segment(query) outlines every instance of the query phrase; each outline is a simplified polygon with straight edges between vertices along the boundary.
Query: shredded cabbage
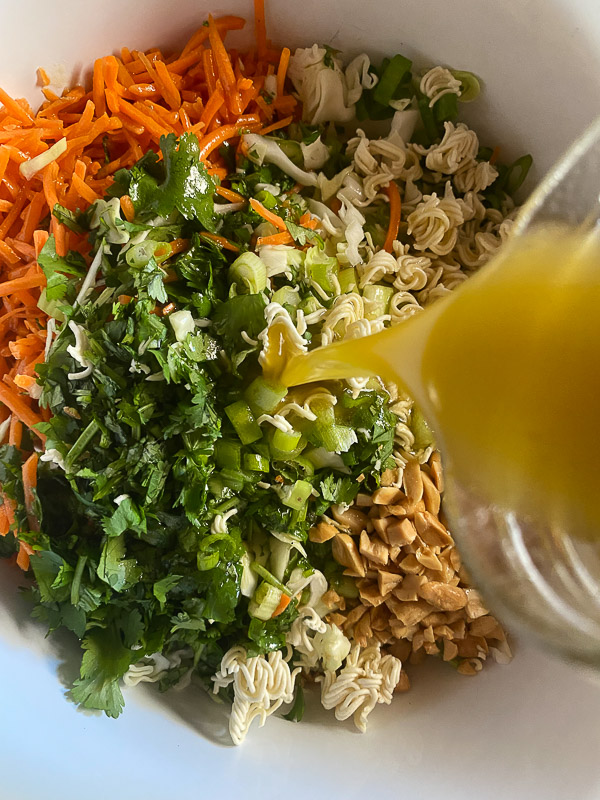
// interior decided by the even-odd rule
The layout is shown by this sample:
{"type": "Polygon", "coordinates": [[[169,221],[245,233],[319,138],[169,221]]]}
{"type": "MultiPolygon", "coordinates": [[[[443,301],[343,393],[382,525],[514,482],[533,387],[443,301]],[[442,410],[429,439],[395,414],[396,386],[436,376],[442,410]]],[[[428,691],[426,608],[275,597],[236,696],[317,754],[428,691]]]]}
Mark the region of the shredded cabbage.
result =
{"type": "Polygon", "coordinates": [[[329,158],[329,150],[326,145],[322,142],[320,135],[315,141],[309,144],[301,143],[300,145],[302,152],[305,167],[308,171],[322,168],[329,158]]]}
{"type": "Polygon", "coordinates": [[[245,134],[243,138],[248,150],[248,158],[255,163],[261,165],[265,162],[273,164],[278,167],[285,173],[304,186],[314,186],[318,183],[316,173],[304,171],[293,163],[283,152],[275,140],[267,138],[258,134],[245,134]]]}

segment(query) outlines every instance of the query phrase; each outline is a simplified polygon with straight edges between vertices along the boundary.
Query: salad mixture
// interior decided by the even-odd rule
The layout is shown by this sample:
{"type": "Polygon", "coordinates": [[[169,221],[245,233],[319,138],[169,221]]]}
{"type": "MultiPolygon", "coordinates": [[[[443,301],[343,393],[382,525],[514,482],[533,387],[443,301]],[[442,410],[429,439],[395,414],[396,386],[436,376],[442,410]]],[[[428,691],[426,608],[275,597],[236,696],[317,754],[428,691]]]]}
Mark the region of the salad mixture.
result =
{"type": "Polygon", "coordinates": [[[70,693],[75,702],[117,718],[124,706],[123,687],[150,680],[164,690],[194,679],[232,706],[230,730],[235,743],[242,741],[253,719],[264,720],[284,704],[292,721],[302,718],[304,685],[317,683],[323,705],[364,730],[371,709],[409,687],[409,674],[426,655],[441,659],[465,675],[478,673],[489,654],[505,664],[511,656],[504,632],[470,583],[442,514],[443,475],[434,440],[418,409],[396,386],[368,378],[287,388],[278,379],[286,359],[337,339],[361,337],[401,322],[453,289],[488,260],[508,234],[514,210],[512,195],[528,172],[530,156],[506,166],[458,117],[460,104],[476,99],[480,84],[473,74],[440,67],[418,68],[401,54],[374,64],[365,53],[349,62],[328,46],[277,48],[266,37],[262,2],[256,2],[257,46],[243,53],[224,47],[225,34],[244,25],[238,17],[209,18],[178,55],[124,50],[95,62],[92,88],[76,86],[57,95],[48,84],[38,112],[0,91],[0,253],[2,276],[0,419],[0,554],[26,570],[34,615],[51,631],[66,627],[82,642],[81,672],[70,693]]]}

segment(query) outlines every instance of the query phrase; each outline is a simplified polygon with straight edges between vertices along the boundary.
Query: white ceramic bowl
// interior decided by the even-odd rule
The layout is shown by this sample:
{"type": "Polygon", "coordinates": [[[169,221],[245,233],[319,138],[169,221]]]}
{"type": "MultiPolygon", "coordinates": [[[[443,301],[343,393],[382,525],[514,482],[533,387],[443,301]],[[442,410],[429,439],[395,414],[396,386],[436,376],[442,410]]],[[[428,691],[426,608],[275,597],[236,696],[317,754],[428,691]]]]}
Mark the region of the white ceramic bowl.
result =
{"type": "MultiPolygon", "coordinates": [[[[50,641],[28,617],[27,603],[18,596],[19,575],[0,563],[0,716],[2,728],[0,800],[95,800],[168,797],[179,800],[238,794],[246,798],[389,798],[394,797],[497,800],[597,800],[600,794],[600,688],[583,674],[521,644],[510,667],[491,666],[475,679],[463,678],[437,662],[416,673],[412,691],[373,713],[369,733],[363,737],[312,704],[300,726],[273,718],[238,750],[227,745],[225,712],[197,691],[161,696],[152,691],[128,691],[126,712],[118,721],[80,712],[64,699],[63,679],[73,678],[70,651],[64,640],[50,641]]],[[[402,52],[421,63],[442,63],[476,72],[484,79],[485,93],[467,112],[485,143],[499,143],[507,157],[531,151],[536,162],[535,180],[600,110],[600,3],[596,0],[342,0],[267,0],[270,36],[291,45],[325,42],[347,52],[367,51],[375,55],[402,52]]],[[[251,2],[180,0],[175,2],[120,0],[59,0],[42,4],[37,0],[1,1],[0,85],[36,102],[35,69],[41,65],[68,80],[97,57],[119,48],[177,44],[211,12],[251,14],[251,2]]]]}

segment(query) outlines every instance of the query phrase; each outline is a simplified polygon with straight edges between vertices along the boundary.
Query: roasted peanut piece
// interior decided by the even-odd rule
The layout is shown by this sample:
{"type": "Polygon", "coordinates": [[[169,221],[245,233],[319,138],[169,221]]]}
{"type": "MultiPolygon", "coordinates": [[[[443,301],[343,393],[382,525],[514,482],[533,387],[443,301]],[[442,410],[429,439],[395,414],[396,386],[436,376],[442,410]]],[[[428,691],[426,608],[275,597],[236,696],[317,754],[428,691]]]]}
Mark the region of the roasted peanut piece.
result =
{"type": "Polygon", "coordinates": [[[368,519],[367,515],[355,507],[351,507],[344,510],[339,505],[335,505],[331,508],[334,519],[341,525],[348,529],[353,535],[357,535],[367,527],[368,519]]]}
{"type": "Polygon", "coordinates": [[[406,495],[410,502],[414,505],[420,501],[423,495],[423,485],[421,468],[418,462],[414,460],[409,460],[404,468],[403,477],[403,484],[406,495]]]}
{"type": "Polygon", "coordinates": [[[336,561],[351,570],[357,575],[361,577],[365,577],[365,566],[354,541],[348,534],[338,533],[332,541],[332,552],[336,561]]]}
{"type": "Polygon", "coordinates": [[[379,570],[377,577],[379,592],[384,597],[392,591],[402,580],[402,575],[389,572],[385,570],[379,570]]]}
{"type": "Polygon", "coordinates": [[[415,540],[417,533],[416,529],[412,522],[408,519],[403,519],[399,520],[395,519],[385,528],[385,541],[392,546],[403,546],[411,543],[415,540]]]}
{"type": "Polygon", "coordinates": [[[404,499],[404,495],[400,489],[391,486],[389,487],[382,487],[376,490],[372,495],[373,503],[377,505],[387,505],[399,503],[404,499]]]}
{"type": "Polygon", "coordinates": [[[436,608],[445,611],[454,611],[465,607],[467,603],[467,595],[463,589],[436,581],[430,581],[419,588],[419,596],[436,608]]]}
{"type": "Polygon", "coordinates": [[[317,526],[310,528],[309,533],[309,541],[316,543],[323,543],[331,539],[337,535],[338,531],[336,527],[326,522],[321,521],[317,526]]]}
{"type": "Polygon", "coordinates": [[[359,549],[361,554],[371,562],[377,565],[384,566],[388,563],[389,555],[388,549],[385,544],[375,538],[370,538],[365,530],[360,534],[359,549]]]}
{"type": "Polygon", "coordinates": [[[424,512],[416,511],[414,517],[415,525],[417,532],[425,544],[434,547],[444,547],[454,542],[452,538],[439,520],[429,512],[425,511],[424,512]]]}

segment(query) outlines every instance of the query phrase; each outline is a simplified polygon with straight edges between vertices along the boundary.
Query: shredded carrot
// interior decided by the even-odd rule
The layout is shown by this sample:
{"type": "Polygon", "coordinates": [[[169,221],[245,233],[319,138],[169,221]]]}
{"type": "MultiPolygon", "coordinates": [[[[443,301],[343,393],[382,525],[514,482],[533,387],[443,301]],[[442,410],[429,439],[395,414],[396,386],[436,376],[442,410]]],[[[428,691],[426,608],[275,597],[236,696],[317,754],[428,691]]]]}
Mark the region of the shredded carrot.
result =
{"type": "Polygon", "coordinates": [[[217,185],[215,190],[218,195],[228,200],[233,203],[243,202],[247,202],[247,198],[244,197],[240,194],[228,188],[224,187],[220,185],[217,185]]]}
{"type": "Polygon", "coordinates": [[[6,510],[6,498],[1,506],[0,504],[0,536],[6,536],[10,529],[10,524],[6,510]]]}
{"type": "Polygon", "coordinates": [[[281,598],[278,605],[272,614],[271,619],[278,616],[285,611],[291,601],[291,597],[284,593],[282,593],[281,598]]]}
{"type": "Polygon", "coordinates": [[[16,563],[23,571],[27,571],[29,567],[30,561],[30,557],[34,552],[33,548],[25,542],[21,541],[19,543],[19,551],[16,559],[16,563]]]}
{"type": "Polygon", "coordinates": [[[282,231],[288,231],[284,220],[266,208],[258,201],[254,198],[250,198],[250,204],[252,209],[264,219],[275,226],[277,228],[282,231]]]}
{"type": "Polygon", "coordinates": [[[228,104],[232,112],[237,115],[242,113],[241,97],[237,88],[237,83],[233,68],[229,57],[214,21],[213,17],[209,15],[208,21],[209,35],[209,39],[216,64],[216,67],[224,90],[228,98],[228,104]]]}
{"type": "Polygon", "coordinates": [[[398,187],[395,181],[391,181],[386,188],[389,199],[389,206],[390,216],[388,229],[383,249],[390,254],[392,251],[393,242],[397,239],[401,217],[401,199],[398,187]]]}
{"type": "Polygon", "coordinates": [[[293,244],[294,240],[290,233],[286,231],[274,235],[258,238],[256,244],[258,248],[265,245],[282,245],[293,244]]]}
{"type": "Polygon", "coordinates": [[[29,523],[32,530],[36,530],[39,526],[34,513],[35,491],[37,484],[37,472],[39,456],[34,451],[23,464],[22,471],[24,499],[24,503],[29,523]]]}
{"type": "Polygon", "coordinates": [[[0,382],[0,402],[4,403],[12,412],[44,442],[46,439],[45,435],[37,431],[34,427],[42,421],[40,416],[30,408],[20,395],[10,388],[7,384],[0,382]]]}
{"type": "Polygon", "coordinates": [[[229,139],[241,136],[240,128],[236,125],[227,125],[221,127],[204,137],[200,142],[200,147],[199,156],[201,160],[205,160],[212,152],[222,144],[229,139]]]}
{"type": "Polygon", "coordinates": [[[72,177],[72,184],[81,198],[85,200],[87,203],[92,204],[101,197],[87,184],[78,175],[74,174],[72,177]]]}
{"type": "Polygon", "coordinates": [[[277,89],[277,98],[282,97],[284,93],[285,80],[290,59],[291,53],[289,48],[284,47],[281,54],[277,75],[277,81],[276,85],[277,89]]]}
{"type": "Polygon", "coordinates": [[[0,282],[0,298],[11,294],[16,291],[23,289],[28,289],[45,285],[46,280],[44,275],[40,272],[18,278],[11,281],[7,281],[3,283],[0,282]]]}
{"type": "Polygon", "coordinates": [[[94,64],[93,77],[93,100],[97,116],[102,115],[105,111],[104,88],[103,63],[103,59],[97,59],[94,64]]]}
{"type": "Polygon", "coordinates": [[[132,201],[129,195],[123,195],[120,199],[120,205],[125,217],[128,222],[133,222],[135,215],[135,209],[132,201]]]}
{"type": "Polygon", "coordinates": [[[265,135],[274,131],[288,126],[293,120],[293,116],[288,116],[283,119],[273,123],[263,128],[258,131],[261,135],[265,135]]]}
{"type": "Polygon", "coordinates": [[[23,427],[21,421],[17,417],[13,415],[11,419],[9,430],[9,437],[8,442],[9,444],[18,448],[21,446],[22,437],[22,433],[23,427]]]}
{"type": "Polygon", "coordinates": [[[229,251],[238,253],[240,252],[240,248],[232,242],[224,237],[215,234],[203,232],[199,235],[202,237],[210,240],[222,248],[229,251]]]}

